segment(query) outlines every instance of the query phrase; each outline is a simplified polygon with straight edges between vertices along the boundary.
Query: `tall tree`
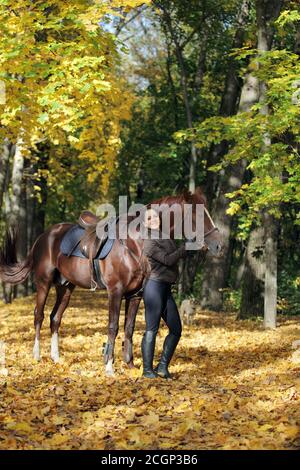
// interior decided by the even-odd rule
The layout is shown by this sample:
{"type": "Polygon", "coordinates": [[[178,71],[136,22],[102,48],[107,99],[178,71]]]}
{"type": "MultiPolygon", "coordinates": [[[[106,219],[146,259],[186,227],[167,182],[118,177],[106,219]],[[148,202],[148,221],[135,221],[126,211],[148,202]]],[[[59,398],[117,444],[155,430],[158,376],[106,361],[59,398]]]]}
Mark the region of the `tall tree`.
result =
{"type": "MultiPolygon", "coordinates": [[[[244,272],[241,308],[240,311],[240,317],[242,318],[265,312],[265,325],[269,327],[275,327],[276,323],[277,283],[276,270],[277,272],[277,252],[276,248],[277,242],[277,223],[272,215],[265,209],[262,215],[264,235],[262,241],[261,234],[261,228],[254,226],[250,236],[249,242],[252,249],[247,248],[246,255],[246,268],[244,272]],[[260,249],[263,245],[263,251],[260,249]],[[256,255],[260,252],[260,256],[256,255]]],[[[282,4],[282,0],[256,0],[256,7],[257,39],[257,46],[258,54],[261,56],[272,48],[274,33],[274,21],[278,18],[282,4]]],[[[261,79],[259,82],[259,90],[260,114],[267,115],[270,109],[266,103],[266,85],[261,79]]],[[[263,146],[262,151],[268,154],[268,147],[270,144],[270,136],[265,132],[263,138],[263,146]]]]}
{"type": "Polygon", "coordinates": [[[225,175],[227,170],[231,176],[232,164],[239,165],[247,159],[247,178],[239,188],[227,195],[229,208],[226,212],[230,217],[239,214],[239,236],[248,241],[242,291],[241,315],[262,314],[265,308],[266,326],[275,326],[276,301],[276,264],[277,222],[285,203],[297,204],[300,199],[299,187],[296,182],[299,177],[299,149],[298,138],[299,108],[296,96],[297,91],[295,87],[299,70],[298,56],[294,53],[294,39],[289,30],[286,34],[281,28],[289,21],[299,21],[300,13],[284,11],[276,21],[279,38],[287,34],[289,49],[271,48],[274,28],[274,20],[279,13],[281,3],[273,1],[271,10],[269,1],[257,5],[258,10],[257,14],[258,48],[248,51],[244,49],[239,53],[242,60],[247,54],[252,57],[249,66],[253,75],[254,93],[257,99],[256,105],[249,108],[249,98],[244,110],[231,117],[210,118],[196,128],[197,141],[201,148],[222,139],[228,140],[230,149],[218,167],[225,175]],[[268,309],[271,313],[271,323],[268,319],[268,309]],[[269,265],[266,270],[264,263],[265,259],[269,265]]]}
{"type": "MultiPolygon", "coordinates": [[[[214,222],[219,228],[222,234],[223,246],[223,253],[221,258],[215,258],[207,257],[204,265],[201,301],[201,307],[219,311],[223,308],[223,290],[227,285],[230,272],[232,248],[232,230],[234,221],[232,215],[227,212],[229,201],[227,194],[235,191],[242,186],[244,174],[246,166],[246,160],[244,159],[237,163],[230,165],[221,172],[212,211],[214,222]]],[[[259,88],[258,79],[250,73],[246,75],[242,89],[238,110],[238,114],[249,111],[259,98],[259,88]]]]}
{"type": "MultiPolygon", "coordinates": [[[[201,302],[203,307],[217,310],[221,310],[223,306],[223,290],[226,286],[229,278],[231,263],[232,244],[233,242],[231,236],[233,225],[233,218],[227,211],[229,201],[225,194],[232,193],[242,186],[247,161],[244,159],[232,166],[227,167],[220,179],[220,185],[216,192],[216,197],[213,209],[214,218],[223,233],[224,253],[222,259],[207,259],[204,271],[201,302]]],[[[258,276],[261,270],[259,264],[263,262],[261,257],[257,257],[258,249],[251,253],[249,249],[246,252],[246,265],[242,282],[244,295],[242,299],[240,315],[245,316],[245,311],[249,311],[249,307],[253,313],[253,305],[249,306],[246,299],[254,298],[259,299],[263,302],[263,293],[261,280],[258,276]],[[248,293],[252,285],[252,294],[248,293]],[[261,295],[257,294],[261,291],[261,295]]],[[[256,76],[252,73],[248,73],[245,78],[239,106],[238,113],[243,113],[251,110],[252,106],[260,100],[261,92],[260,82],[256,76]]],[[[263,16],[268,25],[268,44],[271,45],[273,36],[273,23],[279,15],[281,2],[273,2],[263,2],[262,8],[264,8],[263,16]]],[[[259,230],[254,230],[250,236],[251,240],[250,247],[259,246],[261,234],[259,230]]],[[[260,51],[264,47],[262,34],[257,23],[258,30],[257,37],[257,50],[260,51]]],[[[255,310],[259,310],[258,304],[255,310]]]]}
{"type": "MultiPolygon", "coordinates": [[[[222,2],[217,3],[213,1],[207,2],[186,2],[160,1],[155,3],[162,11],[161,20],[174,52],[176,59],[178,72],[180,79],[181,93],[186,115],[186,128],[192,131],[196,121],[207,118],[207,108],[203,110],[204,102],[198,98],[208,91],[205,87],[205,83],[209,74],[217,75],[211,63],[214,59],[212,53],[213,49],[216,55],[222,55],[222,48],[232,41],[232,47],[237,47],[243,39],[245,23],[248,13],[248,6],[246,1],[240,6],[234,3],[225,6],[222,2]],[[195,66],[191,66],[191,44],[197,52],[193,61],[195,66]],[[226,39],[221,46],[217,39],[219,35],[226,39]],[[229,28],[225,28],[226,18],[231,27],[228,34],[229,28]],[[236,25],[238,25],[236,33],[232,34],[236,25]]],[[[239,82],[236,71],[230,62],[225,67],[226,90],[220,107],[223,114],[230,113],[230,107],[235,107],[239,91],[239,82]]],[[[199,261],[199,252],[190,256],[180,263],[181,279],[179,286],[179,293],[183,296],[191,293],[199,261]]],[[[205,160],[205,156],[197,145],[191,134],[188,173],[188,187],[192,193],[200,177],[199,169],[205,160]]],[[[223,62],[220,56],[219,63],[223,62]]],[[[223,80],[223,72],[220,79],[223,80]]]]}
{"type": "MultiPolygon", "coordinates": [[[[174,19],[174,2],[166,1],[155,1],[154,4],[161,10],[163,26],[170,38],[174,47],[180,75],[180,82],[185,110],[186,114],[187,126],[189,129],[193,129],[194,119],[192,109],[192,96],[189,89],[188,70],[184,55],[184,51],[195,33],[195,31],[192,31],[188,38],[182,36],[176,25],[176,16],[174,19]]],[[[196,185],[196,170],[197,166],[198,152],[194,141],[192,139],[191,144],[189,166],[189,175],[188,184],[190,192],[194,192],[196,185]]],[[[199,88],[202,82],[203,70],[205,66],[205,44],[203,44],[203,48],[200,49],[201,53],[199,57],[198,65],[194,80],[194,84],[199,88]]]]}
{"type": "MultiPolygon", "coordinates": [[[[242,81],[239,76],[240,68],[239,64],[233,55],[229,55],[228,60],[226,77],[219,112],[219,116],[229,116],[235,114],[238,108],[238,104],[240,100],[242,81]]],[[[206,193],[209,205],[211,206],[218,192],[219,174],[208,170],[211,166],[217,164],[228,150],[228,143],[224,140],[219,144],[213,144],[210,149],[207,160],[207,172],[205,184],[206,193]]],[[[250,0],[243,0],[240,5],[234,24],[236,30],[231,47],[233,50],[240,49],[244,46],[247,39],[247,34],[252,24],[250,16],[251,8],[250,0]]],[[[242,103],[246,100],[243,96],[242,103]]],[[[244,103],[239,106],[244,108],[244,103]]],[[[245,87],[243,92],[245,95],[245,87]]],[[[248,82],[247,86],[251,85],[248,82]]]]}
{"type": "MultiPolygon", "coordinates": [[[[23,256],[27,252],[29,240],[42,231],[47,210],[51,222],[58,221],[58,211],[54,215],[45,204],[45,187],[52,188],[53,199],[62,198],[58,203],[69,207],[73,205],[72,197],[79,189],[75,184],[80,183],[82,190],[88,188],[89,201],[102,196],[106,193],[120,143],[121,121],[129,117],[132,99],[117,71],[119,58],[118,45],[115,37],[107,28],[108,21],[115,16],[119,17],[144,2],[136,0],[113,0],[109,2],[100,2],[87,0],[73,1],[72,5],[64,0],[51,2],[13,1],[8,0],[0,4],[0,18],[2,29],[0,40],[0,80],[5,84],[6,94],[0,105],[0,141],[4,143],[1,161],[0,197],[5,199],[7,222],[12,226],[20,225],[22,233],[20,249],[23,256]],[[52,150],[48,165],[44,165],[43,158],[37,149],[41,141],[52,150]],[[9,141],[13,144],[11,179],[9,171],[9,141]],[[34,231],[27,225],[30,219],[36,227],[34,231]],[[24,178],[25,164],[28,171],[24,178]]],[[[85,194],[81,199],[82,205],[87,199],[85,194]]]]}

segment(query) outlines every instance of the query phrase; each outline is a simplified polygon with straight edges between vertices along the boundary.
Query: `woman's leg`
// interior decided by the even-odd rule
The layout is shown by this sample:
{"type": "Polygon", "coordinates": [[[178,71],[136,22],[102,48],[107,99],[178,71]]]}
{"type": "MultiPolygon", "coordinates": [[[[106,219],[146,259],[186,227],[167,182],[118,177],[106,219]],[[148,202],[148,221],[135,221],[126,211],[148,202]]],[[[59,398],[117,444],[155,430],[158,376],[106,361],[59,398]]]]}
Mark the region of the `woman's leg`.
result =
{"type": "Polygon", "coordinates": [[[160,361],[158,365],[155,369],[157,373],[165,378],[170,378],[171,376],[168,370],[168,366],[172,358],[176,348],[181,336],[182,330],[182,326],[180,317],[176,303],[170,290],[168,297],[166,308],[162,315],[163,318],[169,329],[169,333],[165,339],[163,347],[163,350],[160,361]]]}
{"type": "Polygon", "coordinates": [[[169,329],[169,332],[180,338],[180,337],[182,333],[182,325],[180,317],[176,303],[171,292],[170,291],[167,300],[167,304],[165,309],[162,315],[162,317],[169,329]]]}
{"type": "Polygon", "coordinates": [[[150,378],[156,378],[157,374],[153,370],[153,358],[154,354],[156,337],[162,313],[165,309],[168,298],[168,293],[167,284],[162,282],[156,281],[149,279],[146,283],[144,289],[143,296],[145,308],[145,312],[146,330],[143,337],[142,342],[143,368],[143,376],[150,378]]]}

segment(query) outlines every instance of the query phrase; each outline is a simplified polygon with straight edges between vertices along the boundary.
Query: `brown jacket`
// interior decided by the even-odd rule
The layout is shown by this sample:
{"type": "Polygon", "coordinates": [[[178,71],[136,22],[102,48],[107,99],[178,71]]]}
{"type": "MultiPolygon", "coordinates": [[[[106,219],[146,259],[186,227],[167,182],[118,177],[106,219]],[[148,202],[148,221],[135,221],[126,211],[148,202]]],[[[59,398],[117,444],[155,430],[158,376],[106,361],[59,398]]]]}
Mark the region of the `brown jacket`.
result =
{"type": "Polygon", "coordinates": [[[185,243],[183,243],[177,248],[176,242],[171,239],[154,239],[146,238],[144,241],[143,253],[149,260],[151,270],[149,278],[168,282],[172,284],[176,282],[178,277],[178,260],[182,257],[186,257],[185,243]]]}

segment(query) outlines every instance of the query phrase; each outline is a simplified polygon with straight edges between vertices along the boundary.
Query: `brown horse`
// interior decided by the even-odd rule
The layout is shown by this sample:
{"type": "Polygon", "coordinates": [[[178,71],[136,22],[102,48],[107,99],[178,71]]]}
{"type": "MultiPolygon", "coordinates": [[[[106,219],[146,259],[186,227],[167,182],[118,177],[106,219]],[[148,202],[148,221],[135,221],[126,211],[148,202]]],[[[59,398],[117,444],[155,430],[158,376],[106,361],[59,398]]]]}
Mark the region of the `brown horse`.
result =
{"type": "MultiPolygon", "coordinates": [[[[51,227],[36,240],[26,259],[21,262],[17,262],[16,255],[16,236],[8,234],[0,255],[0,278],[5,282],[15,284],[24,283],[30,272],[34,272],[37,293],[34,314],[35,338],[33,353],[35,359],[40,360],[40,332],[44,317],[44,308],[50,288],[54,285],[56,290],[56,301],[50,316],[51,340],[51,357],[56,363],[59,359],[58,334],[63,314],[69,303],[70,298],[75,286],[88,289],[91,287],[91,273],[88,259],[72,256],[65,256],[60,250],[61,241],[66,232],[76,224],[60,223],[51,227]]],[[[123,357],[126,364],[130,367],[134,367],[133,360],[132,340],[136,316],[142,296],[141,289],[148,272],[148,263],[142,254],[143,238],[134,239],[129,236],[126,240],[116,239],[110,252],[103,260],[99,260],[101,272],[106,285],[108,296],[109,311],[108,338],[104,350],[104,361],[106,365],[106,375],[113,375],[114,348],[119,326],[119,318],[122,299],[125,299],[125,335],[123,347],[123,357]]],[[[206,199],[198,187],[194,194],[184,191],[181,195],[164,197],[149,203],[147,207],[154,203],[159,204],[165,204],[170,207],[175,203],[180,204],[182,208],[185,203],[193,204],[193,224],[195,204],[206,204],[206,199]]],[[[220,235],[206,208],[205,210],[204,224],[205,246],[215,256],[219,256],[222,249],[220,235]]],[[[174,221],[171,220],[171,230],[170,237],[174,236],[174,221]]],[[[127,222],[132,216],[125,215],[127,222]]]]}

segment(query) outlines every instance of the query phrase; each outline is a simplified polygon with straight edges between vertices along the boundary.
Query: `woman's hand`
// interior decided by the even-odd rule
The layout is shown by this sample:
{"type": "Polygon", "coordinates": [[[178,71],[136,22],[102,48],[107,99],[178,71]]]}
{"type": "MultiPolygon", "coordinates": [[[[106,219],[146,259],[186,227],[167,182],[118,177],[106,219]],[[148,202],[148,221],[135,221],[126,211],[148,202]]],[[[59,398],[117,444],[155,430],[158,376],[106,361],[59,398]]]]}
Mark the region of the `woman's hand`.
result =
{"type": "Polygon", "coordinates": [[[185,257],[187,254],[186,250],[185,243],[183,243],[175,250],[171,253],[166,252],[163,246],[160,245],[155,239],[149,240],[146,239],[144,242],[144,254],[156,260],[165,265],[170,266],[174,265],[181,257],[185,257]]]}

